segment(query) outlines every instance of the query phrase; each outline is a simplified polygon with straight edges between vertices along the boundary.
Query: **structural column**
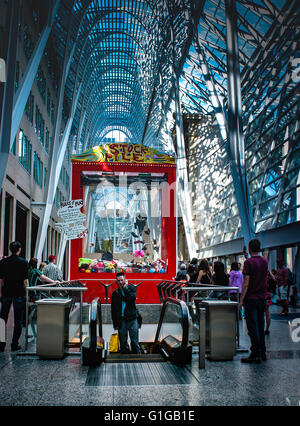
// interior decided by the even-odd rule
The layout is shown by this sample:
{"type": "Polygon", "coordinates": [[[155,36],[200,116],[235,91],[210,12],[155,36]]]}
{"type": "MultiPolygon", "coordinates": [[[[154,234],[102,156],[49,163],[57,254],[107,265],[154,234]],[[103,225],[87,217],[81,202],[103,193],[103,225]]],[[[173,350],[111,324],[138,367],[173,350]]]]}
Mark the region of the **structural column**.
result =
{"type": "Polygon", "coordinates": [[[239,59],[238,41],[237,32],[237,23],[236,0],[225,0],[226,22],[227,62],[228,107],[228,131],[229,137],[228,152],[231,163],[231,168],[233,181],[237,203],[241,221],[242,233],[247,246],[249,241],[254,235],[254,227],[246,174],[244,144],[242,118],[242,110],[239,59]]]}
{"type": "MultiPolygon", "coordinates": [[[[60,142],[62,117],[63,101],[66,81],[74,50],[74,46],[69,52],[70,35],[71,37],[72,20],[71,15],[68,24],[69,31],[67,36],[62,70],[60,80],[58,102],[55,126],[54,139],[51,149],[50,159],[50,164],[48,170],[45,191],[45,206],[40,220],[38,232],[37,241],[35,252],[35,257],[40,259],[42,254],[43,248],[45,242],[47,230],[52,210],[54,197],[58,182],[63,159],[67,143],[66,142],[69,136],[73,117],[70,117],[66,126],[62,141],[60,142]]],[[[74,113],[74,100],[73,98],[72,113],[74,113]]],[[[76,96],[76,102],[78,99],[78,93],[76,96]]],[[[76,87],[75,86],[73,96],[74,96],[76,87]]]]}

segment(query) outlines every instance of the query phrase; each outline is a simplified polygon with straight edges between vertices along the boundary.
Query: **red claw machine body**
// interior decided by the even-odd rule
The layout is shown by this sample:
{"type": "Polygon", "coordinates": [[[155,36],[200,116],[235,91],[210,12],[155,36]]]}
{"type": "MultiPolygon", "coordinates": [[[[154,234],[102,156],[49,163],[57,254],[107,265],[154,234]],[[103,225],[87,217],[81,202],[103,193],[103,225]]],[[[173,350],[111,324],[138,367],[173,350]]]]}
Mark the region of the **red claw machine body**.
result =
{"type": "Polygon", "coordinates": [[[88,291],[84,292],[84,301],[89,303],[96,297],[100,297],[103,304],[111,301],[111,293],[117,286],[115,282],[116,272],[124,271],[129,282],[137,286],[137,303],[160,303],[156,285],[163,280],[170,280],[176,275],[177,261],[176,185],[176,167],[174,158],[151,148],[142,145],[122,143],[113,143],[95,147],[78,155],[72,156],[72,200],[83,200],[82,212],[86,217],[87,234],[83,233],[79,234],[77,239],[71,239],[70,262],[70,279],[79,280],[87,286],[88,291]]]}

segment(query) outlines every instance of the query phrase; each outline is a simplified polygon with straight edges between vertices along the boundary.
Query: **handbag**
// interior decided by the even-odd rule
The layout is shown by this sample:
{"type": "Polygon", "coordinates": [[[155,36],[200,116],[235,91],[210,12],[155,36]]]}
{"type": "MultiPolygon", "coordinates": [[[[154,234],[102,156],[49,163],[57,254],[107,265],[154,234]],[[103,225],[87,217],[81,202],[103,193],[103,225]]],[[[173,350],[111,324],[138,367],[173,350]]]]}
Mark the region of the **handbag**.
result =
{"type": "Polygon", "coordinates": [[[110,338],[109,347],[109,352],[118,352],[120,350],[120,346],[119,335],[118,333],[113,333],[110,338]]]}

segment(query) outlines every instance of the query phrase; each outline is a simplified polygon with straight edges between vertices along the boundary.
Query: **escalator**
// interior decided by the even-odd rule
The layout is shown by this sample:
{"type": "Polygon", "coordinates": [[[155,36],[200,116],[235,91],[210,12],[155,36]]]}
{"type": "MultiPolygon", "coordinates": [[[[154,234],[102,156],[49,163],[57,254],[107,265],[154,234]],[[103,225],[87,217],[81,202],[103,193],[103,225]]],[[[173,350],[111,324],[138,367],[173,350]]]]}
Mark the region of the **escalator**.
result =
{"type": "Polygon", "coordinates": [[[131,354],[109,353],[107,345],[103,338],[102,326],[101,301],[97,297],[90,306],[89,323],[89,335],[84,341],[82,347],[82,365],[98,366],[102,363],[139,363],[164,362],[168,361],[177,365],[183,365],[191,363],[192,355],[192,347],[189,342],[190,315],[186,304],[182,301],[167,297],[162,306],[159,322],[156,330],[155,337],[152,342],[140,342],[142,354],[131,354]]]}

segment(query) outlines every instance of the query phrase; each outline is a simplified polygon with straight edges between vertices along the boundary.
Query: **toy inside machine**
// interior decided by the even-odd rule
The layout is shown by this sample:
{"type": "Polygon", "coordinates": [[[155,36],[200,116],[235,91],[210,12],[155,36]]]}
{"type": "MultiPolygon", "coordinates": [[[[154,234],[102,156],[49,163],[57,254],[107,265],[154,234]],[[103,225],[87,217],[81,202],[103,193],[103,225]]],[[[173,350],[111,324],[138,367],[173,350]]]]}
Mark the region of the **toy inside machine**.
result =
{"type": "Polygon", "coordinates": [[[83,200],[82,211],[85,215],[87,232],[79,238],[71,240],[70,265],[70,279],[79,279],[87,285],[88,291],[83,295],[88,302],[95,297],[105,296],[105,302],[110,301],[107,289],[113,290],[116,286],[114,282],[116,273],[124,271],[129,282],[138,285],[137,303],[159,303],[156,285],[162,280],[172,279],[176,274],[176,232],[176,167],[174,157],[142,145],[123,143],[112,143],[95,147],[78,155],[72,156],[72,200],[83,200]]]}

